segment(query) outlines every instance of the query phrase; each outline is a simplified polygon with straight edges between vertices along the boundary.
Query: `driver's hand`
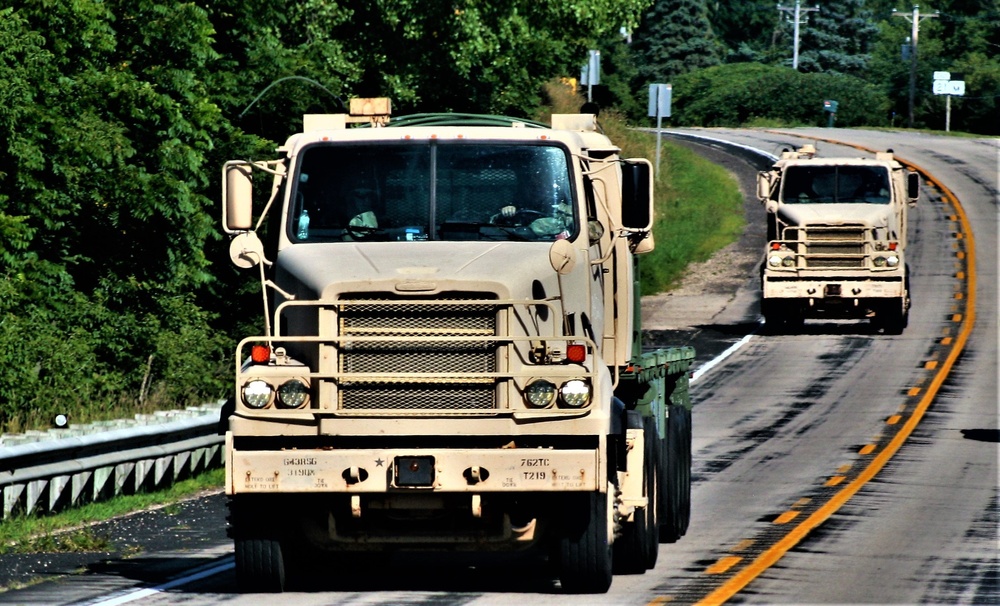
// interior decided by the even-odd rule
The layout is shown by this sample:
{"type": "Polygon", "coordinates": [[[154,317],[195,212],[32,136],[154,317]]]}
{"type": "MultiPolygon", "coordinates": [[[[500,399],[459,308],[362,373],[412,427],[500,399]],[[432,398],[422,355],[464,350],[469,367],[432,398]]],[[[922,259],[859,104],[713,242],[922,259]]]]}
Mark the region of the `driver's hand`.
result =
{"type": "Polygon", "coordinates": [[[501,216],[508,218],[513,217],[517,211],[517,207],[513,205],[509,205],[501,208],[500,211],[501,216]]]}

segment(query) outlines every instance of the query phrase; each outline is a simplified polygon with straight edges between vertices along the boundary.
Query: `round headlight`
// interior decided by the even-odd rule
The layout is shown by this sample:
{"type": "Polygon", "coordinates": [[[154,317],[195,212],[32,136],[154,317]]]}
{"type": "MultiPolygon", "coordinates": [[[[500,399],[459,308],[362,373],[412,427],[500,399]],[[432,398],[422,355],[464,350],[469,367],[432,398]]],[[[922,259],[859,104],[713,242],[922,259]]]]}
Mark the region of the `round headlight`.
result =
{"type": "Polygon", "coordinates": [[[589,383],[583,380],[575,379],[565,382],[560,391],[560,396],[563,404],[568,407],[579,408],[586,406],[590,402],[591,392],[589,383]]]}
{"type": "Polygon", "coordinates": [[[309,390],[303,381],[296,379],[292,379],[281,384],[277,391],[278,401],[283,407],[290,408],[298,408],[304,405],[309,395],[309,390]]]}
{"type": "Polygon", "coordinates": [[[781,262],[784,267],[793,267],[795,263],[795,258],[791,256],[787,256],[783,258],[781,262]]]}
{"type": "Polygon", "coordinates": [[[781,258],[777,255],[769,256],[768,263],[772,267],[776,267],[780,266],[782,262],[781,258]]]}
{"type": "Polygon", "coordinates": [[[883,267],[886,265],[887,261],[885,257],[880,256],[873,258],[873,263],[875,267],[883,267]]]}
{"type": "Polygon", "coordinates": [[[556,386],[552,383],[546,380],[537,380],[532,382],[526,387],[525,392],[529,405],[538,408],[544,408],[550,406],[554,401],[556,394],[556,386]]]}
{"type": "Polygon", "coordinates": [[[247,382],[244,386],[242,392],[243,401],[248,407],[256,409],[263,409],[269,404],[272,394],[272,388],[266,381],[257,379],[247,382]]]}
{"type": "Polygon", "coordinates": [[[899,264],[899,257],[894,255],[890,255],[892,256],[887,257],[886,262],[889,267],[897,267],[899,264]]]}

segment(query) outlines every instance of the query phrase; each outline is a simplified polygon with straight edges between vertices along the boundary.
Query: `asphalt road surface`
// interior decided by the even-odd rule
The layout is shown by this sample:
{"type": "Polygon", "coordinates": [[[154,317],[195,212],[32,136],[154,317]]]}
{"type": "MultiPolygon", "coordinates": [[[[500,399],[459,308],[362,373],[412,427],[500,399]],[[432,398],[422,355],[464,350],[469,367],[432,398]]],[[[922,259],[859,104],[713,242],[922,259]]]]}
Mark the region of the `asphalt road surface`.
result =
{"type": "MultiPolygon", "coordinates": [[[[821,155],[864,155],[824,140],[831,139],[885,149],[929,172],[961,202],[956,206],[935,186],[924,187],[920,203],[910,216],[913,305],[908,329],[900,336],[884,335],[864,323],[808,321],[799,334],[769,335],[760,331],[756,265],[763,242],[759,205],[748,195],[745,238],[699,268],[677,292],[643,300],[648,342],[692,343],[700,350],[694,384],[694,467],[691,528],[679,543],[661,546],[657,566],[643,575],[617,576],[607,596],[565,596],[542,570],[512,566],[470,567],[461,562],[395,560],[378,567],[341,567],[323,571],[305,591],[281,595],[281,604],[566,604],[649,604],[678,603],[831,604],[1000,604],[1000,501],[997,375],[997,325],[998,141],[836,129],[752,130],[698,129],[672,133],[733,172],[751,195],[755,168],[726,154],[710,139],[723,139],[772,153],[817,140],[821,155]]],[[[116,551],[61,560],[43,553],[21,563],[21,573],[42,573],[44,583],[0,593],[0,604],[257,604],[272,597],[236,593],[232,570],[232,546],[224,540],[222,497],[216,494],[173,509],[111,522],[101,530],[116,538],[116,551]]]]}

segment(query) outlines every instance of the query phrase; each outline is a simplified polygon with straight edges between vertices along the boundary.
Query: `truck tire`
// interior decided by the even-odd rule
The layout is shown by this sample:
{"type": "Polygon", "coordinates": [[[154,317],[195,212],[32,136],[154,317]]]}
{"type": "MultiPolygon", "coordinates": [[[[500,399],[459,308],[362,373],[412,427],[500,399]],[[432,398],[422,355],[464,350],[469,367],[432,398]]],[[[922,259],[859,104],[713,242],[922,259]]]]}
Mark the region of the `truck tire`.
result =
{"type": "Polygon", "coordinates": [[[259,592],[278,593],[284,591],[286,583],[285,565],[281,543],[275,539],[253,538],[235,538],[235,571],[237,586],[241,592],[259,592]]]}
{"type": "Polygon", "coordinates": [[[894,335],[900,335],[908,325],[909,305],[908,297],[904,297],[896,301],[890,301],[881,309],[876,314],[875,319],[878,327],[882,328],[885,334],[894,335]]]}
{"type": "Polygon", "coordinates": [[[765,299],[761,301],[761,312],[765,322],[764,333],[778,335],[802,329],[804,321],[804,312],[802,306],[794,302],[787,302],[765,299]]]}
{"type": "Polygon", "coordinates": [[[691,451],[690,412],[682,405],[670,405],[667,423],[667,439],[663,478],[665,486],[661,494],[663,505],[659,537],[660,543],[674,543],[686,533],[690,517],[690,473],[691,451]]]}
{"type": "Polygon", "coordinates": [[[234,539],[235,573],[238,590],[242,592],[258,592],[277,593],[288,589],[290,572],[295,568],[290,562],[293,551],[283,538],[282,530],[271,520],[264,519],[258,512],[271,510],[268,500],[245,496],[233,496],[228,501],[228,535],[234,539]]]}
{"type": "MultiPolygon", "coordinates": [[[[570,499],[562,535],[559,540],[558,574],[563,590],[568,593],[583,594],[606,593],[610,587],[613,574],[612,542],[610,538],[610,526],[613,515],[613,498],[607,493],[592,492],[570,499]]],[[[609,492],[613,491],[614,487],[609,487],[609,492]]]]}
{"type": "Polygon", "coordinates": [[[614,568],[616,573],[627,574],[640,574],[654,567],[658,556],[659,546],[658,535],[659,531],[658,512],[658,484],[657,479],[659,463],[658,442],[653,418],[646,418],[643,422],[644,435],[643,480],[643,492],[647,500],[647,505],[635,512],[632,523],[623,524],[622,533],[614,542],[614,568]]]}
{"type": "Polygon", "coordinates": [[[679,527],[681,536],[685,535],[689,527],[691,511],[691,480],[692,458],[692,410],[681,405],[680,410],[682,414],[683,426],[681,433],[681,444],[683,452],[683,459],[681,465],[681,472],[682,480],[679,492],[681,502],[679,527]]]}
{"type": "Polygon", "coordinates": [[[646,569],[652,569],[657,562],[659,551],[659,533],[661,504],[660,503],[661,496],[660,481],[662,474],[661,466],[663,458],[661,454],[664,448],[663,442],[657,433],[654,420],[650,419],[650,434],[653,437],[648,459],[650,466],[648,473],[651,485],[647,494],[650,500],[648,506],[652,519],[647,522],[649,531],[647,535],[646,546],[646,569]]]}

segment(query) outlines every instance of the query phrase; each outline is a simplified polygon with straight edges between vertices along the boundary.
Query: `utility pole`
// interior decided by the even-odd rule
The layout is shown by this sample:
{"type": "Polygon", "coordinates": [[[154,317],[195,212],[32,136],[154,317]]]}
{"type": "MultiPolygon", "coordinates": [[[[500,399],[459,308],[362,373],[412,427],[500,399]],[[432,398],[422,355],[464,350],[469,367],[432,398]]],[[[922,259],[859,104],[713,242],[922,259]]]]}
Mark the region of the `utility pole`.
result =
{"type": "Polygon", "coordinates": [[[920,20],[928,18],[939,18],[938,10],[933,14],[920,15],[919,5],[914,5],[912,11],[912,16],[893,9],[893,16],[901,17],[910,21],[912,25],[910,57],[911,64],[910,69],[909,98],[908,107],[908,124],[909,128],[913,128],[914,124],[914,113],[916,81],[918,39],[920,20]]]}
{"type": "Polygon", "coordinates": [[[793,69],[798,70],[799,44],[799,39],[800,23],[807,21],[808,15],[802,16],[803,12],[807,13],[817,11],[819,11],[819,7],[807,8],[801,8],[799,0],[796,0],[795,7],[783,7],[779,3],[777,7],[779,11],[794,13],[793,21],[794,25],[793,62],[793,69]]]}

